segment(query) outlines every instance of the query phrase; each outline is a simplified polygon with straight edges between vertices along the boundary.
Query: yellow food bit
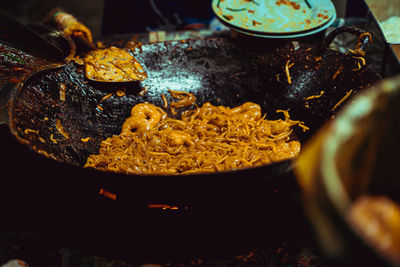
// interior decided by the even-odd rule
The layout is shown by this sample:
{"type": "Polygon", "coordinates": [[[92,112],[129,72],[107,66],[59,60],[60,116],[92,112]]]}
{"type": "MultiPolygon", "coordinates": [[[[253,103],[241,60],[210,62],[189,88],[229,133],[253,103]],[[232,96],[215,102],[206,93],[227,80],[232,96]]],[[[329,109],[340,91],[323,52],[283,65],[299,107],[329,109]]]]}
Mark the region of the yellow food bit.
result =
{"type": "Polygon", "coordinates": [[[27,128],[27,129],[24,130],[24,133],[27,135],[31,133],[39,134],[39,130],[35,130],[27,128]]]}
{"type": "Polygon", "coordinates": [[[76,64],[80,65],[84,65],[85,63],[85,62],[84,58],[79,57],[75,57],[72,59],[76,64]]]}
{"type": "Polygon", "coordinates": [[[81,138],[81,142],[86,143],[90,140],[90,137],[85,137],[87,138],[81,138]]]}
{"type": "Polygon", "coordinates": [[[292,83],[290,74],[289,69],[295,64],[293,63],[289,65],[290,61],[289,59],[286,63],[285,67],[285,71],[287,78],[288,83],[290,84],[292,83]]]}
{"type": "Polygon", "coordinates": [[[312,95],[304,99],[307,101],[313,99],[320,98],[324,93],[324,91],[322,90],[319,95],[312,95]]]}
{"type": "Polygon", "coordinates": [[[61,126],[61,122],[58,118],[56,121],[56,128],[61,135],[66,139],[69,139],[69,134],[66,132],[65,131],[62,125],[61,126]]]}
{"type": "Polygon", "coordinates": [[[103,97],[102,97],[101,101],[104,101],[112,97],[112,94],[110,93],[108,94],[103,97]]]}
{"type": "Polygon", "coordinates": [[[336,79],[338,75],[342,72],[343,68],[344,68],[343,65],[341,65],[334,74],[332,78],[332,81],[336,79]]]}
{"type": "Polygon", "coordinates": [[[164,94],[161,94],[162,99],[164,103],[163,107],[166,109],[168,108],[168,102],[164,94]]]}
{"type": "Polygon", "coordinates": [[[352,69],[353,71],[357,71],[361,69],[362,68],[362,64],[361,66],[360,62],[357,62],[357,68],[352,69]]]}
{"type": "Polygon", "coordinates": [[[104,109],[101,105],[97,105],[96,109],[100,111],[103,111],[104,109]]]}
{"type": "Polygon", "coordinates": [[[60,100],[64,102],[66,98],[66,85],[63,83],[60,84],[59,92],[60,96],[60,100]]]}
{"type": "Polygon", "coordinates": [[[186,107],[187,107],[194,104],[196,100],[196,97],[191,93],[180,91],[168,90],[172,97],[179,100],[178,102],[172,102],[170,105],[171,109],[186,107]]]}
{"type": "Polygon", "coordinates": [[[53,138],[55,137],[54,136],[52,133],[50,136],[50,140],[55,144],[57,144],[57,140],[53,138]]]}
{"type": "Polygon", "coordinates": [[[349,90],[351,91],[346,92],[346,95],[337,103],[335,105],[332,110],[333,111],[338,107],[350,96],[353,91],[353,89],[349,90]]]}
{"type": "Polygon", "coordinates": [[[366,65],[366,61],[365,58],[364,58],[361,56],[353,56],[353,58],[357,60],[357,68],[351,70],[355,71],[359,70],[363,67],[362,66],[366,65]]]}
{"type": "Polygon", "coordinates": [[[310,130],[310,128],[309,127],[305,125],[303,121],[297,121],[300,122],[296,125],[303,129],[303,133],[304,132],[308,130],[310,130]]]}
{"type": "Polygon", "coordinates": [[[42,155],[43,155],[48,158],[50,158],[49,154],[44,150],[38,149],[37,152],[42,155]]]}
{"type": "Polygon", "coordinates": [[[361,61],[362,65],[366,65],[366,61],[364,57],[359,56],[359,57],[356,56],[352,57],[361,61]]]}
{"type": "Polygon", "coordinates": [[[289,122],[294,125],[296,125],[302,128],[304,132],[310,129],[310,128],[305,125],[303,121],[295,121],[290,119],[289,110],[276,110],[277,113],[283,113],[285,117],[285,121],[289,122]]]}
{"type": "Polygon", "coordinates": [[[121,90],[118,90],[116,93],[117,96],[120,97],[124,96],[125,94],[125,92],[121,90]]]}
{"type": "Polygon", "coordinates": [[[369,38],[369,42],[372,42],[372,37],[370,33],[368,32],[366,32],[359,35],[358,38],[357,44],[354,50],[353,49],[349,49],[349,50],[352,54],[357,55],[363,57],[365,55],[365,51],[361,49],[362,42],[362,38],[365,36],[367,36],[369,38]]]}

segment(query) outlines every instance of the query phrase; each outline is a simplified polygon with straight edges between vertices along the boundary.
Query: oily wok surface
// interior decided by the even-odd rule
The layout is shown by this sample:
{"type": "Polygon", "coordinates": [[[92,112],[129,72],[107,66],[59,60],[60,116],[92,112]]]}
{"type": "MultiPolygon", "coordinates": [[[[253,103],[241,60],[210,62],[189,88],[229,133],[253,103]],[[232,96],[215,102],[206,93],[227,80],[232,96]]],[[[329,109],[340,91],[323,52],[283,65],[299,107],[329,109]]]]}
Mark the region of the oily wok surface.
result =
{"type": "MultiPolygon", "coordinates": [[[[355,72],[356,61],[351,57],[328,50],[320,56],[316,47],[291,42],[271,53],[256,53],[222,37],[201,40],[175,41],[147,44],[135,50],[135,55],[147,73],[149,78],[141,82],[123,83],[100,83],[91,81],[85,78],[84,67],[72,62],[37,73],[29,78],[11,99],[9,124],[11,131],[19,141],[31,147],[37,152],[55,160],[77,166],[83,166],[88,155],[97,153],[101,141],[112,135],[120,133],[122,124],[135,104],[147,101],[161,107],[164,103],[160,94],[165,95],[169,103],[173,100],[167,90],[187,91],[195,95],[199,106],[206,102],[216,105],[234,107],[249,101],[259,104],[269,120],[283,117],[274,112],[278,109],[288,109],[292,119],[304,121],[310,130],[304,133],[300,128],[295,130],[296,137],[303,143],[341,108],[333,108],[350,90],[354,94],[379,79],[378,75],[365,66],[355,72]],[[290,84],[284,67],[289,59],[293,64],[290,69],[290,84]],[[320,95],[323,90],[323,96],[309,100],[304,100],[311,95],[320,95]]],[[[185,109],[177,109],[179,113],[185,109]]]]}
{"type": "Polygon", "coordinates": [[[7,203],[3,209],[18,223],[27,221],[51,240],[62,240],[72,247],[83,247],[114,256],[132,255],[131,247],[122,244],[136,245],[138,255],[177,253],[181,256],[194,251],[198,254],[204,247],[199,245],[207,243],[211,251],[231,250],[233,243],[243,246],[261,244],[283,234],[290,236],[303,232],[292,221],[301,217],[301,208],[293,204],[293,197],[298,191],[298,185],[290,174],[291,160],[254,168],[224,173],[170,176],[131,176],[98,171],[82,167],[88,155],[97,153],[100,142],[111,135],[120,133],[122,124],[135,104],[146,101],[162,107],[162,92],[171,103],[168,89],[192,92],[196,96],[198,106],[208,101],[215,105],[234,107],[248,101],[259,103],[269,119],[282,118],[281,114],[275,114],[275,109],[290,109],[291,119],[304,121],[310,130],[304,133],[299,127],[294,134],[304,144],[340,107],[332,111],[337,102],[350,90],[359,91],[381,78],[367,67],[354,71],[356,64],[353,58],[327,50],[319,60],[316,46],[289,43],[274,52],[254,52],[230,39],[213,39],[177,41],[147,44],[134,53],[148,74],[148,79],[138,83],[97,83],[85,79],[83,67],[71,62],[31,74],[15,85],[7,101],[8,127],[12,134],[3,138],[6,159],[2,162],[10,171],[9,179],[2,179],[4,192],[1,196],[2,203],[7,203]],[[287,80],[284,67],[289,59],[294,65],[290,68],[291,84],[287,80]],[[171,204],[179,209],[150,208],[149,204],[171,204]],[[306,103],[305,98],[311,95],[319,95],[322,89],[326,92],[322,96],[306,103]],[[126,92],[123,97],[116,96],[119,90],[126,92]],[[177,246],[171,245],[171,239],[179,241],[177,246]],[[45,156],[40,156],[28,150],[33,150],[45,156]],[[230,242],[233,235],[238,242],[230,242]],[[343,64],[342,71],[335,75],[343,64]],[[81,140],[90,137],[86,143],[81,140]],[[111,98],[103,98],[111,93],[111,98]]]}

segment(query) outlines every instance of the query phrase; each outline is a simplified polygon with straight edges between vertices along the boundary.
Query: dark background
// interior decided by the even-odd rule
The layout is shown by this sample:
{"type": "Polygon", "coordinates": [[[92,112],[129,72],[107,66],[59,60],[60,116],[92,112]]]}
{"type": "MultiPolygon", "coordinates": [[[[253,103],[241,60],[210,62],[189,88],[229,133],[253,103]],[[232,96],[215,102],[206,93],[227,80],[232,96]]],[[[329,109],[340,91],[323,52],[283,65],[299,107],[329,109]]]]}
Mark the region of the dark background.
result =
{"type": "Polygon", "coordinates": [[[4,10],[24,24],[31,23],[37,23],[41,21],[52,8],[60,7],[67,12],[74,15],[90,29],[95,37],[96,36],[100,35],[104,0],[28,0],[0,0],[0,8],[4,10]]]}
{"type": "MultiPolygon", "coordinates": [[[[30,1],[22,0],[0,0],[0,8],[5,10],[11,15],[17,18],[21,22],[25,24],[30,23],[36,23],[41,21],[52,8],[59,7],[75,16],[89,28],[92,32],[94,37],[101,35],[103,9],[105,0],[28,0],[30,1]]],[[[347,11],[348,15],[358,15],[360,7],[358,3],[363,0],[353,0],[349,1],[345,0],[332,0],[337,8],[338,17],[343,17],[344,13],[344,7],[347,1],[347,11]]]]}

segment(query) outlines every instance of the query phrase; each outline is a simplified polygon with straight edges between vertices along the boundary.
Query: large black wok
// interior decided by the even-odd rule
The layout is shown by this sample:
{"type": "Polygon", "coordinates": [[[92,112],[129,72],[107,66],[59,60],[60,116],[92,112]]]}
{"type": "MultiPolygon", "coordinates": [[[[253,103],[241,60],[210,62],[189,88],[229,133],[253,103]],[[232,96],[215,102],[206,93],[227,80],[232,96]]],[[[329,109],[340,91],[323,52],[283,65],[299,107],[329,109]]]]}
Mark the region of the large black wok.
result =
{"type": "MultiPolygon", "coordinates": [[[[2,85],[2,117],[12,135],[7,134],[8,129],[2,128],[4,166],[3,171],[2,188],[6,188],[1,200],[10,216],[9,226],[24,225],[26,221],[43,235],[67,244],[120,255],[129,255],[133,246],[144,255],[170,253],[177,249],[182,253],[218,248],[217,253],[224,247],[253,245],[265,243],[284,231],[289,236],[299,230],[291,221],[302,213],[293,205],[292,198],[298,189],[291,173],[291,160],[260,167],[223,173],[177,176],[130,176],[82,168],[87,156],[97,152],[100,142],[113,134],[119,134],[121,126],[134,104],[145,101],[162,106],[161,94],[165,94],[170,103],[168,89],[192,92],[196,96],[198,106],[208,101],[213,104],[233,107],[248,101],[259,103],[269,119],[282,118],[274,111],[289,108],[292,119],[304,121],[311,130],[304,132],[300,128],[295,131],[297,138],[303,143],[341,108],[335,105],[349,92],[353,95],[381,78],[366,66],[358,67],[358,59],[326,49],[331,39],[342,31],[361,32],[351,28],[345,28],[333,33],[321,47],[290,42],[273,52],[255,52],[237,40],[217,38],[145,44],[135,50],[136,56],[148,74],[148,80],[136,83],[96,83],[85,78],[83,68],[73,62],[54,64],[44,63],[21,78],[21,82],[11,83],[6,79],[2,85]],[[294,65],[290,68],[291,84],[285,74],[285,65],[289,59],[294,65]],[[321,97],[306,101],[306,97],[319,94],[325,92],[321,97]],[[160,208],[149,208],[149,204],[168,204],[160,208]],[[132,242],[130,246],[118,246],[122,240],[132,242]],[[60,98],[60,87],[65,88],[65,100],[60,98]],[[177,246],[171,246],[171,237],[179,241],[177,246]],[[115,96],[118,90],[126,92],[124,97],[115,96]],[[59,131],[60,125],[68,135],[68,139],[59,131]],[[112,97],[105,100],[101,98],[111,93],[112,97]],[[209,240],[207,248],[200,245],[209,240]],[[81,142],[88,137],[90,142],[81,142]]],[[[362,39],[364,49],[369,37],[362,39]]]]}

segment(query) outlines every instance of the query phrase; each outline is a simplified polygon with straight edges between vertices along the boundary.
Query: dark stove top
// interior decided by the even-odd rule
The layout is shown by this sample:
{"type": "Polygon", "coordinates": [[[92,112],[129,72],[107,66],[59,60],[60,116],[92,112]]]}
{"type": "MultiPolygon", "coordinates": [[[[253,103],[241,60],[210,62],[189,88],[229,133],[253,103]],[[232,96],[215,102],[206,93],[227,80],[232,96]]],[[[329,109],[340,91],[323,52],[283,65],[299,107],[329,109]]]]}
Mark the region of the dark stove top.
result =
{"type": "Polygon", "coordinates": [[[162,260],[158,261],[154,260],[131,261],[91,255],[86,253],[64,248],[57,248],[42,244],[37,236],[32,235],[28,233],[18,233],[14,232],[0,237],[0,264],[4,264],[2,267],[15,267],[19,265],[5,264],[8,262],[15,259],[21,260],[25,262],[30,266],[74,267],[117,267],[140,266],[152,267],[167,266],[178,266],[182,267],[191,266],[227,266],[231,267],[242,266],[294,266],[330,266],[318,254],[318,252],[311,240],[278,240],[266,248],[249,249],[233,255],[224,255],[208,257],[195,257],[188,259],[184,259],[162,260]]]}

